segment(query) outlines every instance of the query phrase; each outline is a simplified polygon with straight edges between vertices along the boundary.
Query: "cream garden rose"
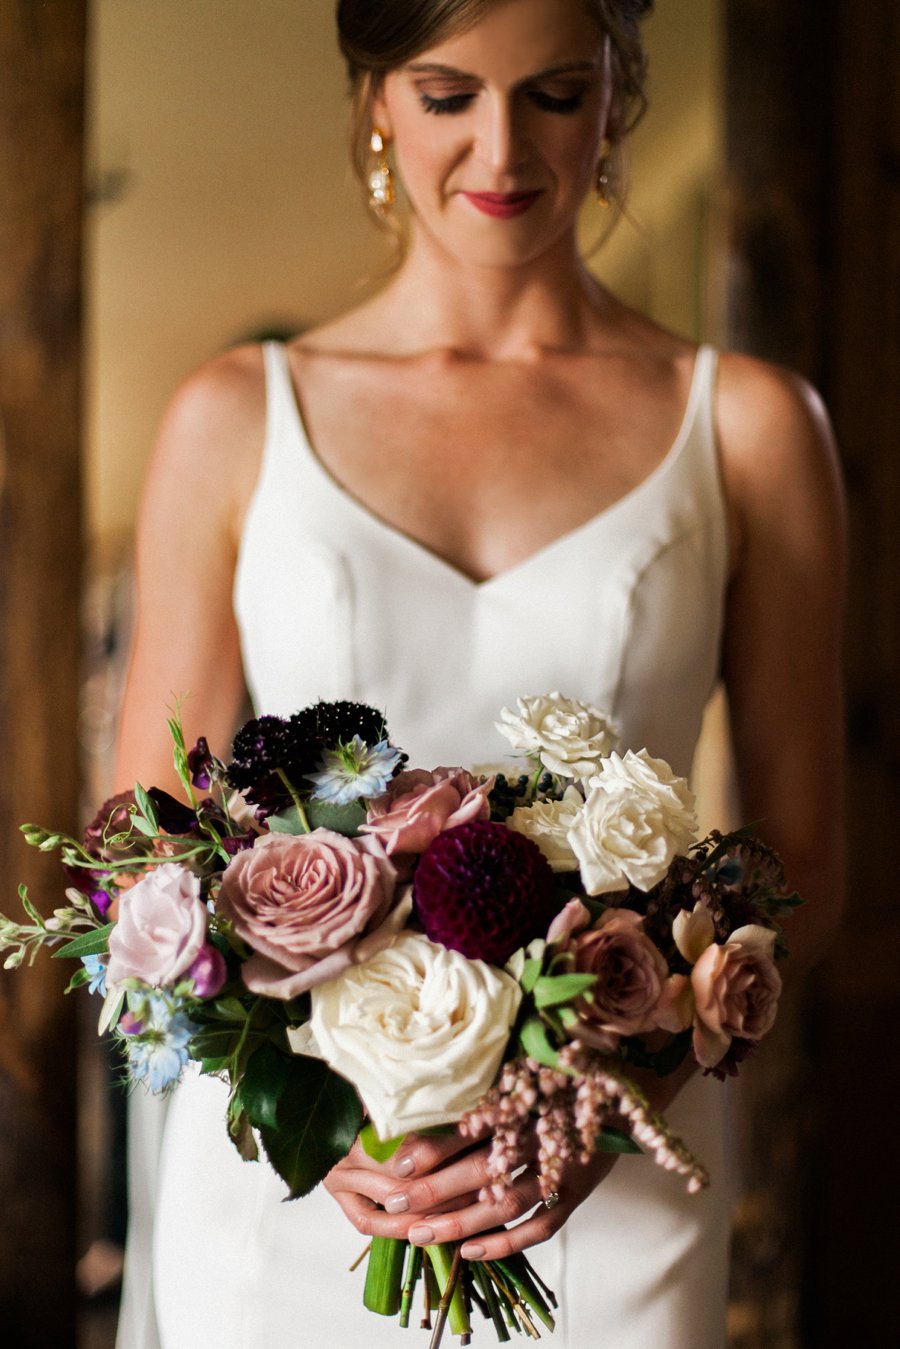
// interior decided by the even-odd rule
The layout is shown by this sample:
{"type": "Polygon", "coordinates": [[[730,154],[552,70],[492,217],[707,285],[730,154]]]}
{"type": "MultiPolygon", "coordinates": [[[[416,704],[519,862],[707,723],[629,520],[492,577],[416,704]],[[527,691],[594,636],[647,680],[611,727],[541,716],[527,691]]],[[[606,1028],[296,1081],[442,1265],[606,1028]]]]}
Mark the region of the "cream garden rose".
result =
{"type": "Polygon", "coordinates": [[[509,740],[515,750],[538,757],[542,765],[550,771],[564,777],[584,780],[596,771],[602,758],[609,754],[617,742],[616,730],[606,714],[589,704],[562,696],[557,690],[547,695],[518,698],[515,708],[503,708],[495,727],[509,740]]]}
{"type": "Polygon", "coordinates": [[[589,780],[586,801],[567,836],[580,865],[582,881],[589,896],[625,890],[630,883],[646,891],[663,879],[673,858],[696,842],[697,826],[694,798],[686,780],[675,775],[665,761],[652,758],[644,749],[636,753],[628,750],[623,757],[614,752],[604,761],[601,771],[589,780]]]}
{"type": "Polygon", "coordinates": [[[506,820],[506,825],[530,838],[540,848],[554,872],[577,871],[579,864],[568,838],[569,832],[585,802],[578,789],[569,786],[560,801],[535,802],[532,806],[517,807],[506,820]]]}
{"type": "Polygon", "coordinates": [[[416,932],[404,931],[371,959],[312,989],[310,1031],[319,1051],[333,1069],[356,1086],[379,1137],[387,1139],[430,1126],[456,1122],[492,1084],[503,1057],[521,997],[520,987],[509,975],[478,960],[470,960],[416,932]]]}

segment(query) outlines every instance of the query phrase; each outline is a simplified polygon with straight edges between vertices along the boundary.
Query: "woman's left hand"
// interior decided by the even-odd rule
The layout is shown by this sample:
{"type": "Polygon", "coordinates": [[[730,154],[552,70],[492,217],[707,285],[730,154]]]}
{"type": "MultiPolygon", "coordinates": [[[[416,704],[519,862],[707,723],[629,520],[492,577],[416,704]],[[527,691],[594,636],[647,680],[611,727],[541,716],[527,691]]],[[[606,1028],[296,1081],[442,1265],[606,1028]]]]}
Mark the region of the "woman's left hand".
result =
{"type": "Polygon", "coordinates": [[[393,1158],[382,1166],[367,1158],[358,1144],[328,1178],[325,1184],[360,1231],[368,1235],[403,1237],[418,1245],[462,1241],[462,1255],[473,1260],[503,1258],[549,1239],[611,1170],[617,1156],[599,1152],[585,1165],[573,1161],[564,1168],[558,1189],[558,1200],[548,1205],[542,1201],[536,1173],[526,1166],[499,1198],[478,1199],[479,1192],[489,1186],[488,1142],[473,1147],[471,1141],[456,1135],[421,1137],[412,1134],[393,1158]]]}

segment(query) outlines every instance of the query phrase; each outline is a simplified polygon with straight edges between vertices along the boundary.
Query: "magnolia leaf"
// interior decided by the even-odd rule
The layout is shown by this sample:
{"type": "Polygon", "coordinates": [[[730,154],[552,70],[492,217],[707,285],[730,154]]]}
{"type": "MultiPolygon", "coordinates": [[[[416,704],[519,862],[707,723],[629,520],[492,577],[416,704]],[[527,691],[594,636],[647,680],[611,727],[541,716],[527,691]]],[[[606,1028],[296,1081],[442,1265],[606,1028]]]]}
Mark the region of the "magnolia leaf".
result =
{"type": "Polygon", "coordinates": [[[290,1198],[296,1198],[309,1193],[350,1149],[363,1123],[363,1110],[355,1090],[320,1060],[304,1057],[296,1057],[289,1060],[291,1067],[289,1085],[279,1098],[276,1127],[261,1127],[260,1133],[268,1157],[273,1167],[288,1185],[290,1198]]]}
{"type": "Polygon", "coordinates": [[[94,929],[82,934],[58,948],[52,953],[54,958],[62,957],[79,958],[83,956],[106,954],[108,946],[108,938],[114,927],[115,923],[110,923],[100,928],[94,929]]]}
{"type": "Polygon", "coordinates": [[[277,1128],[279,1101],[290,1083],[293,1058],[276,1048],[271,1041],[266,1040],[250,1055],[241,1079],[241,1101],[249,1119],[255,1127],[277,1128]]]}
{"type": "Polygon", "coordinates": [[[640,1153],[642,1150],[629,1135],[608,1126],[603,1126],[600,1130],[595,1141],[594,1147],[595,1151],[625,1154],[640,1153]]]}
{"type": "Polygon", "coordinates": [[[405,1134],[386,1140],[381,1140],[372,1124],[366,1123],[360,1133],[360,1141],[366,1154],[374,1160],[382,1164],[390,1159],[399,1149],[405,1138],[405,1134]]]}
{"type": "Polygon", "coordinates": [[[313,799],[306,804],[306,813],[311,828],[326,828],[351,838],[358,834],[360,825],[366,821],[366,809],[359,800],[340,805],[330,802],[313,799]]]}
{"type": "Polygon", "coordinates": [[[534,987],[534,1000],[538,1009],[568,1004],[583,995],[595,985],[597,975],[572,973],[555,976],[544,976],[537,981],[534,987]]]}
{"type": "Polygon", "coordinates": [[[558,1067],[558,1054],[549,1039],[546,1028],[540,1017],[532,1016],[527,1019],[523,1025],[520,1034],[520,1041],[525,1054],[544,1066],[554,1068],[558,1067]]]}

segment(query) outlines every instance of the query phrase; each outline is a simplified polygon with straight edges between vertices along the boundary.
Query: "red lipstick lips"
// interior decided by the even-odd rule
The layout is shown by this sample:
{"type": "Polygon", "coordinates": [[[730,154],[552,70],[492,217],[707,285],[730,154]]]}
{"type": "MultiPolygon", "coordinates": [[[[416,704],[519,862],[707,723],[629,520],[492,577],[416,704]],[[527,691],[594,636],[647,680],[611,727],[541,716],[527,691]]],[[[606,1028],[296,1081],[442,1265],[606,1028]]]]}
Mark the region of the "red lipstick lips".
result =
{"type": "Polygon", "coordinates": [[[509,193],[475,193],[467,192],[463,194],[470,203],[482,213],[495,218],[506,219],[521,215],[528,210],[541,195],[540,191],[509,193]]]}

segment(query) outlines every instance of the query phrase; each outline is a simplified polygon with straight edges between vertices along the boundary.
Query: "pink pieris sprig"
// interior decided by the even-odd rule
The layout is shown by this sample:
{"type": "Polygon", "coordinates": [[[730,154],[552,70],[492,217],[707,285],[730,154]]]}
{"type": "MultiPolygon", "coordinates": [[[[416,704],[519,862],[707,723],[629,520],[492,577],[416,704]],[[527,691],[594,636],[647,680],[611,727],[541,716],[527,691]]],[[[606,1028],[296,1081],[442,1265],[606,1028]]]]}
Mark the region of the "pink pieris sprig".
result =
{"type": "MultiPolygon", "coordinates": [[[[29,824],[22,829],[29,844],[61,856],[67,900],[46,919],[22,887],[25,922],[0,915],[0,947],[8,969],[33,960],[42,947],[77,963],[69,988],[84,986],[101,1002],[98,1027],[119,1039],[130,1079],[158,1092],[172,1090],[189,1062],[228,1084],[224,1126],[244,1159],[266,1157],[295,1199],[309,1192],[360,1138],[372,1155],[385,1160],[409,1129],[457,1127],[476,1138],[490,1133],[489,1188],[498,1193],[512,1183],[523,1158],[533,1158],[546,1199],[596,1150],[642,1151],[694,1191],[709,1180],[700,1162],[651,1107],[645,1085],[692,1057],[703,1070],[725,1077],[771,1029],[781,988],[776,962],[786,951],[779,921],[796,905],[777,856],[748,830],[700,838],[688,783],[644,747],[624,747],[610,718],[595,705],[555,693],[522,697],[497,722],[522,768],[482,775],[461,766],[410,767],[378,710],[352,702],[317,703],[286,718],[260,714],[238,730],[229,759],[216,757],[203,737],[188,748],[177,713],[169,723],[182,798],[139,784],[105,803],[80,840],[29,824]]],[[[415,1287],[436,1286],[441,1303],[432,1345],[449,1329],[466,1336],[477,1302],[506,1339],[506,1321],[537,1337],[537,1321],[552,1329],[552,1299],[524,1259],[467,1264],[451,1249],[375,1239],[369,1259],[364,1302],[408,1325],[415,1287]]]]}

